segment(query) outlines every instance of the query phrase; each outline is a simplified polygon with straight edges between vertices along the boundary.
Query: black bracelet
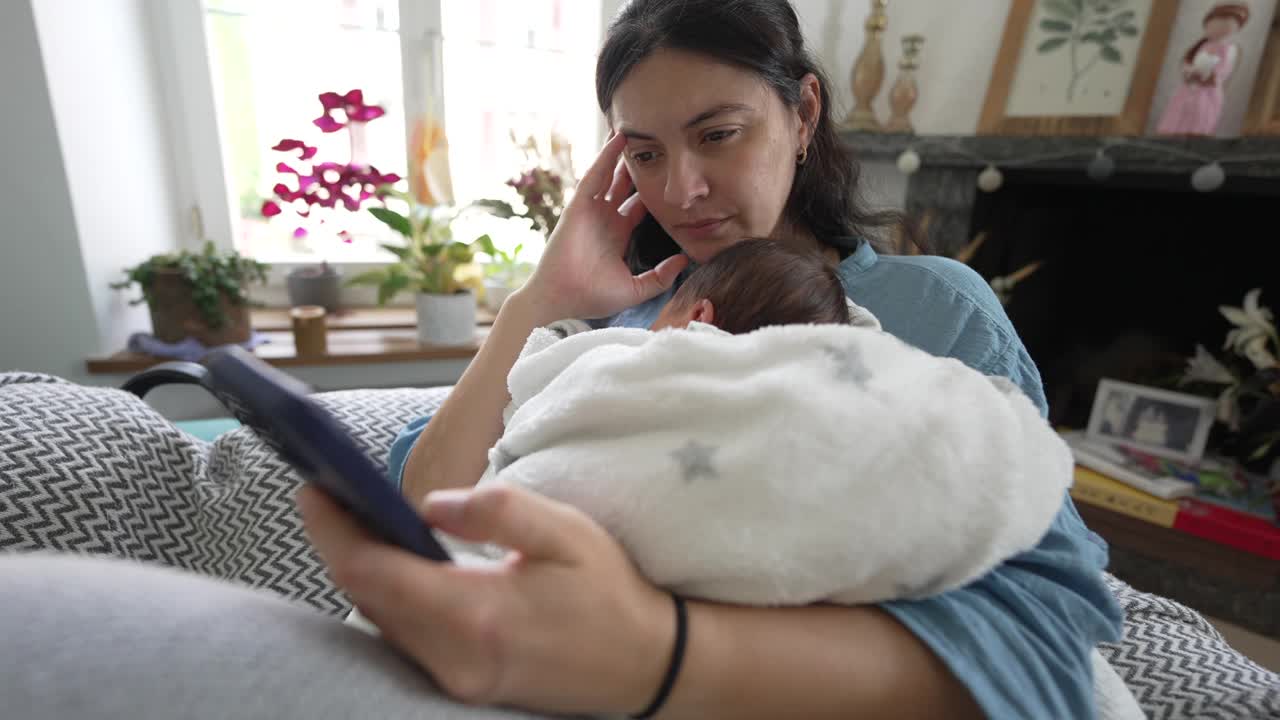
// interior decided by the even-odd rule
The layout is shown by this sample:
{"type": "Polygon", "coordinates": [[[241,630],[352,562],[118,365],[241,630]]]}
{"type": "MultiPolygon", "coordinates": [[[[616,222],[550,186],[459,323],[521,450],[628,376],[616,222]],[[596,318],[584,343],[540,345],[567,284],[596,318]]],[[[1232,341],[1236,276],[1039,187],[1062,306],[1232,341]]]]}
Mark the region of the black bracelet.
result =
{"type": "Polygon", "coordinates": [[[685,601],[674,593],[670,593],[675,606],[676,622],[676,635],[669,665],[665,675],[653,700],[644,711],[631,717],[637,720],[644,720],[653,716],[662,708],[671,693],[678,675],[684,658],[687,636],[687,612],[685,601]]]}

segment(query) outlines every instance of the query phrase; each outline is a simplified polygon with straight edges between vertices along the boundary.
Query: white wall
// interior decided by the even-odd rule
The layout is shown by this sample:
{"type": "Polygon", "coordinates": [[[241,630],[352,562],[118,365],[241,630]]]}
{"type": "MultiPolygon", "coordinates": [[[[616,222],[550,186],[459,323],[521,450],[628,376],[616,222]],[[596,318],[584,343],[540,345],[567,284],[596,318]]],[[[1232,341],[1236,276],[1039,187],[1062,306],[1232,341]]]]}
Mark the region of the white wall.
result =
{"type": "Polygon", "coordinates": [[[78,378],[85,359],[99,344],[93,301],[85,281],[85,273],[71,200],[31,4],[28,0],[0,1],[0,97],[4,97],[4,131],[0,133],[0,370],[14,369],[39,370],[78,378]]]}
{"type": "Polygon", "coordinates": [[[146,309],[126,304],[137,292],[112,291],[107,284],[122,277],[121,270],[152,255],[177,248],[178,207],[171,192],[173,173],[170,167],[165,108],[159,96],[141,0],[33,0],[33,8],[60,146],[72,197],[72,207],[97,334],[94,351],[112,351],[124,347],[130,331],[148,328],[146,309]]]}

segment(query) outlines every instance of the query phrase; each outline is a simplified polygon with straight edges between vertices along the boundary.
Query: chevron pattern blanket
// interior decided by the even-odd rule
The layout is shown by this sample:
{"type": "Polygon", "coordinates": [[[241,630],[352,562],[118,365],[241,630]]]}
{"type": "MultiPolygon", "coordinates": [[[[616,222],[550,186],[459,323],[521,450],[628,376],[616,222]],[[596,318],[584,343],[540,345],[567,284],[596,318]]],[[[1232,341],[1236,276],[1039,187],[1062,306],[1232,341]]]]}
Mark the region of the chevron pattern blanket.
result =
{"type": "MultiPolygon", "coordinates": [[[[248,429],[233,430],[209,444],[187,435],[135,397],[118,390],[75,385],[50,376],[27,373],[0,373],[0,552],[50,550],[116,556],[162,564],[273,591],[338,616],[350,610],[350,603],[330,582],[304,537],[291,499],[300,479],[248,429]]],[[[1234,651],[1202,616],[1178,603],[1136,590],[1109,575],[1107,581],[1128,615],[1123,640],[1100,648],[1151,718],[1280,718],[1280,678],[1234,651]]],[[[320,394],[315,397],[342,421],[369,456],[381,464],[395,435],[412,419],[436,411],[448,388],[346,391],[320,394]]]]}

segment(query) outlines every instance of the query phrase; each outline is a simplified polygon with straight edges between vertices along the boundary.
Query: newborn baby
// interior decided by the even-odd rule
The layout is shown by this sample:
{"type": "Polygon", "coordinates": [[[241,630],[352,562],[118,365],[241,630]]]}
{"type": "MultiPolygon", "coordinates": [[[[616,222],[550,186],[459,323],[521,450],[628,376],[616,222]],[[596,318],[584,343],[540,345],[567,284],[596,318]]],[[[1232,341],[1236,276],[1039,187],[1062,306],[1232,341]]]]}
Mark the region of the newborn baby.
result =
{"type": "MultiPolygon", "coordinates": [[[[508,378],[512,401],[504,412],[505,434],[490,451],[490,465],[480,483],[512,482],[576,506],[614,535],[652,582],[687,596],[762,606],[825,601],[856,604],[930,595],[971,582],[1007,558],[1035,546],[1057,513],[1072,476],[1071,453],[1028,398],[1008,379],[985,377],[956,360],[934,357],[884,333],[864,309],[849,306],[835,268],[820,257],[797,254],[769,241],[742,241],[692,272],[650,329],[614,328],[581,332],[582,323],[559,323],[533,332],[508,378]]],[[[500,555],[501,549],[468,547],[449,541],[455,551],[500,555]]]]}

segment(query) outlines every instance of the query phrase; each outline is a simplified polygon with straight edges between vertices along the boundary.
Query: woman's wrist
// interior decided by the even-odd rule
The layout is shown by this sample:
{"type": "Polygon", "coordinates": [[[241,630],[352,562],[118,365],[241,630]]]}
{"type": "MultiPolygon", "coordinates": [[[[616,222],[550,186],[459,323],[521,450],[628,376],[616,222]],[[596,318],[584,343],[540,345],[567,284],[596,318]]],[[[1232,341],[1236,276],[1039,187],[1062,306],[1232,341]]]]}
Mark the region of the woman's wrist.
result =
{"type": "Polygon", "coordinates": [[[541,327],[566,317],[562,312],[556,308],[550,297],[530,281],[510,295],[502,305],[498,317],[502,317],[504,311],[520,315],[525,319],[525,324],[529,324],[533,327],[541,327]]]}
{"type": "Polygon", "coordinates": [[[630,716],[638,720],[646,720],[653,717],[661,711],[671,694],[678,679],[683,662],[688,638],[688,616],[685,601],[678,595],[670,593],[674,611],[674,636],[668,662],[660,683],[643,710],[630,716]]]}
{"type": "Polygon", "coordinates": [[[676,626],[671,597],[667,592],[647,584],[628,614],[632,620],[627,624],[630,638],[626,652],[614,654],[622,662],[612,673],[614,690],[609,693],[609,703],[600,709],[619,715],[632,716],[649,707],[662,683],[669,667],[676,638],[676,626]]]}

